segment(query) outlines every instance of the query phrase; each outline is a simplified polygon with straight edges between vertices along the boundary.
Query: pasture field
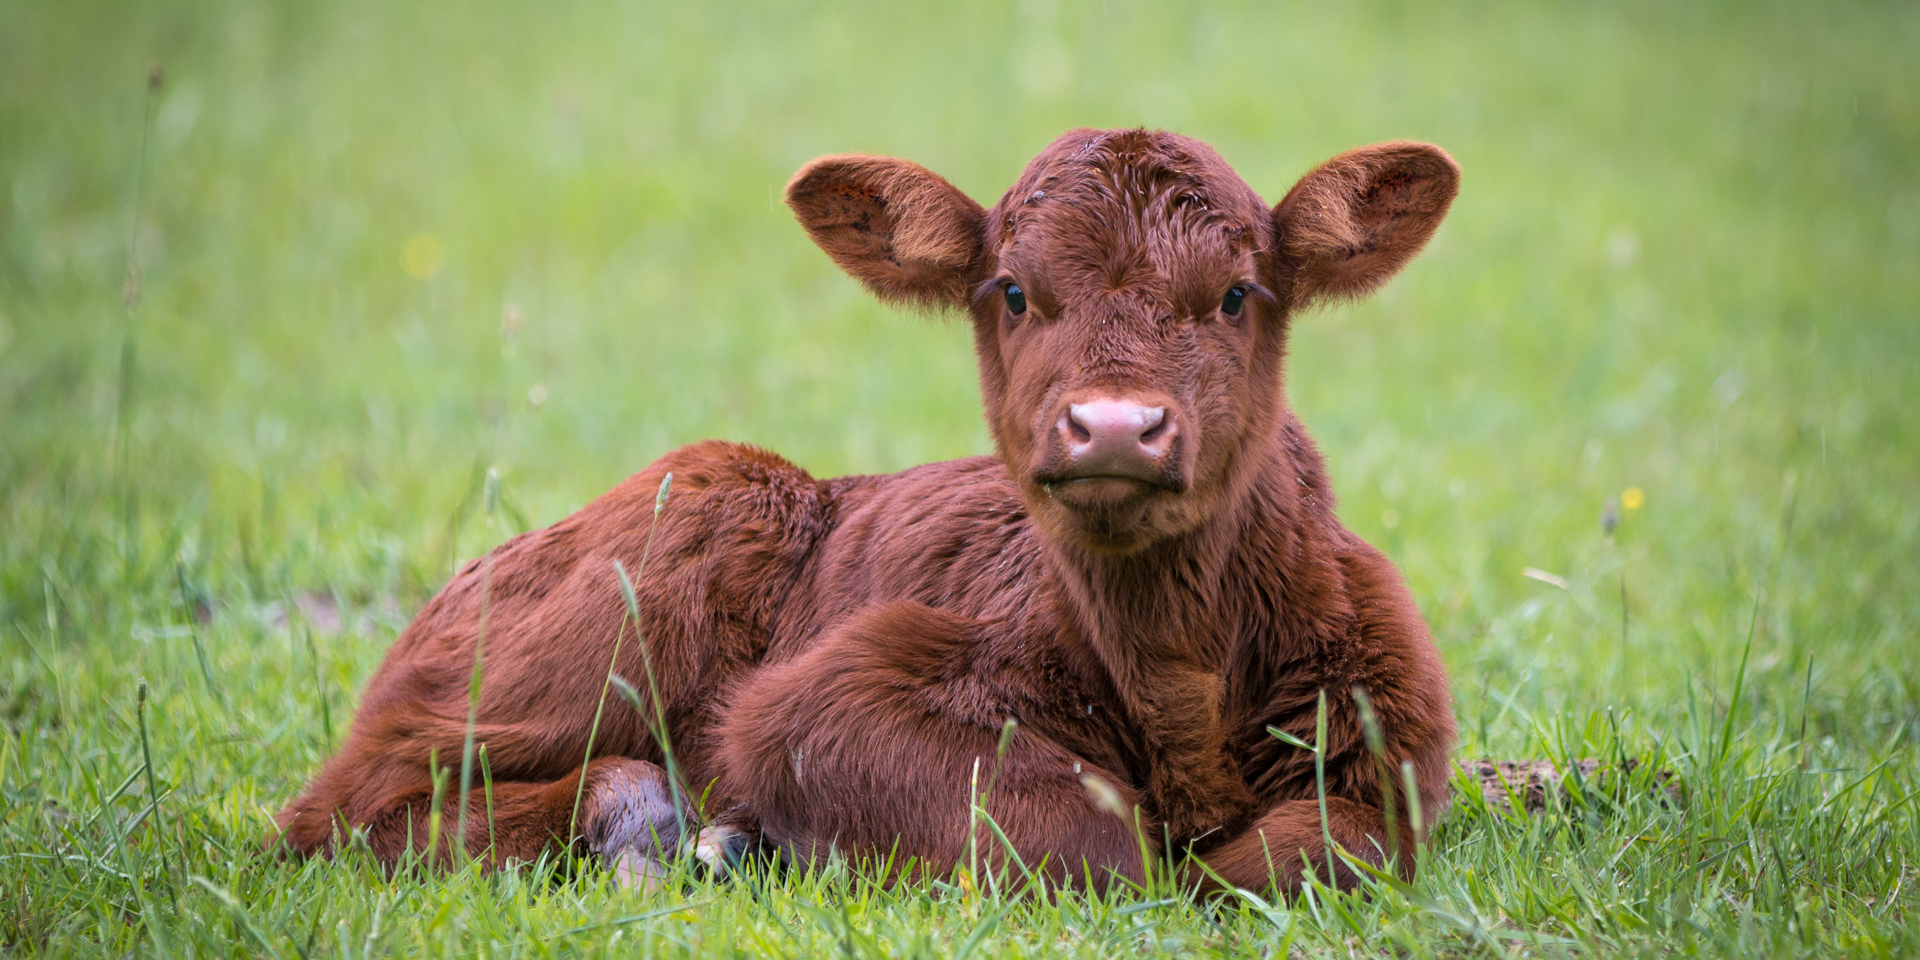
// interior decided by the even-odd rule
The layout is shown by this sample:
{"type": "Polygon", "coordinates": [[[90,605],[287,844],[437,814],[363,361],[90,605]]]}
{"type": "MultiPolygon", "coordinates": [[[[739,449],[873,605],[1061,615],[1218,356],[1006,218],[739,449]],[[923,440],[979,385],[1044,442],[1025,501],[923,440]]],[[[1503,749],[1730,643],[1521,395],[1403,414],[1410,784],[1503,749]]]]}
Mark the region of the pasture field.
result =
{"type": "Polygon", "coordinates": [[[29,956],[1312,956],[1920,956],[1920,5],[1893,3],[1196,3],[1111,0],[805,5],[603,3],[0,0],[0,951],[29,956]],[[1299,319],[1288,391],[1328,456],[1346,522],[1402,565],[1453,676],[1461,757],[1638,758],[1640,790],[1580,796],[1541,816],[1508,815],[1464,795],[1434,834],[1415,884],[1281,902],[1196,903],[1167,889],[1041,899],[987,877],[882,890],[841,869],[637,893],[565,862],[499,874],[385,875],[363,859],[291,864],[260,854],[271,818],[343,735],[361,686],[403,623],[458,564],[521,530],[554,522],[677,444],[712,436],[765,444],[819,475],[879,471],[988,451],[965,328],[878,307],[813,247],[777,201],[786,176],[813,155],[861,150],[917,159],[987,203],[1064,128],[1145,124],[1207,139],[1269,200],[1336,151],[1399,136],[1437,141],[1462,162],[1464,191],[1430,250],[1375,300],[1299,319]],[[1665,803],[1642,781],[1654,767],[1672,771],[1684,799],[1665,803]]]}

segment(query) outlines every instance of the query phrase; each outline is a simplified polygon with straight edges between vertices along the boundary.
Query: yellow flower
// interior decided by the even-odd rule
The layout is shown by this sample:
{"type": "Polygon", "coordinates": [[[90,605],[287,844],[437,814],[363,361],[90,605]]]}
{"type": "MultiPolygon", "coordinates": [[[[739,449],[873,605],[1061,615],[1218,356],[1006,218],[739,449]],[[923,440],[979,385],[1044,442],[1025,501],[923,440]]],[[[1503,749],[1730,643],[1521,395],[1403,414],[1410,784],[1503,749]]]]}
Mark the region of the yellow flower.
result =
{"type": "Polygon", "coordinates": [[[1620,498],[1621,506],[1628,512],[1636,511],[1644,505],[1645,501],[1644,491],[1636,486],[1624,490],[1620,498]]]}
{"type": "Polygon", "coordinates": [[[401,252],[401,265],[409,276],[422,280],[430,279],[443,268],[446,258],[445,248],[435,236],[427,233],[415,233],[406,239],[401,252]]]}

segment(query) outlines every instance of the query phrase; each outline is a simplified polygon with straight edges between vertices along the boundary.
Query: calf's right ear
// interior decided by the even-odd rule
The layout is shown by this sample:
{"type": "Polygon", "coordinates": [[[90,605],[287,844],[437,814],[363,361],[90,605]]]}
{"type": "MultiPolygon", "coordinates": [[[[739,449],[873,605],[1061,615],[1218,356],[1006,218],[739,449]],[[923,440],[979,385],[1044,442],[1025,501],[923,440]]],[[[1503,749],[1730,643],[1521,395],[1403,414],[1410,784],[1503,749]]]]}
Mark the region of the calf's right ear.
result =
{"type": "Polygon", "coordinates": [[[965,306],[977,278],[985,272],[985,213],[981,206],[942,178],[919,165],[899,159],[862,155],[838,155],[819,158],[804,166],[786,187],[785,201],[815,243],[841,267],[883,300],[931,308],[965,306]]]}

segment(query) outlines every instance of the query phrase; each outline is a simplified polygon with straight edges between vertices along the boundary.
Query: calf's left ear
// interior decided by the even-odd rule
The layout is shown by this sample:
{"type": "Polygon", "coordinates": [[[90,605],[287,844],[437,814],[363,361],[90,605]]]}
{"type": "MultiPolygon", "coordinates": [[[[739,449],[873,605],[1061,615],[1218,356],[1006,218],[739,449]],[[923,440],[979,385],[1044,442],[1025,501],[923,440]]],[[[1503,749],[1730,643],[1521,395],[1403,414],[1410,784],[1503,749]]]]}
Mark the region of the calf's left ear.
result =
{"type": "Polygon", "coordinates": [[[1356,149],[1335,157],[1301,179],[1271,213],[1277,236],[1276,264],[1292,305],[1362,297],[1383,285],[1423,248],[1446,214],[1458,190],[1459,168],[1450,156],[1435,145],[1409,141],[1394,141],[1356,149]]]}
{"type": "Polygon", "coordinates": [[[977,274],[983,272],[985,215],[982,207],[935,173],[906,160],[862,155],[820,157],[803,167],[786,187],[785,200],[809,235],[838,265],[883,300],[928,307],[965,306],[977,274]]]}

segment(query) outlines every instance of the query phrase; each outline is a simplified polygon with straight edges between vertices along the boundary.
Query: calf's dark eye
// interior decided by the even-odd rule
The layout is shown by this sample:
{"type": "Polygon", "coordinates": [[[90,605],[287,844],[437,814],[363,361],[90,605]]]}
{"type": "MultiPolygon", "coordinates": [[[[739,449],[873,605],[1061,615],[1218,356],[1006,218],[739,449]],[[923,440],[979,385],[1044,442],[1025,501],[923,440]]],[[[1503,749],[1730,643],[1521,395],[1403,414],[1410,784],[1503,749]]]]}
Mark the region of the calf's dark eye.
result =
{"type": "Polygon", "coordinates": [[[1243,308],[1246,292],[1244,288],[1237,286],[1228,290],[1223,297],[1221,304],[1221,311],[1229,317],[1238,316],[1243,308]]]}
{"type": "Polygon", "coordinates": [[[1004,290],[1005,302],[1010,312],[1015,315],[1023,314],[1027,308],[1027,303],[1023,290],[1016,284],[1007,284],[1004,290]]]}

